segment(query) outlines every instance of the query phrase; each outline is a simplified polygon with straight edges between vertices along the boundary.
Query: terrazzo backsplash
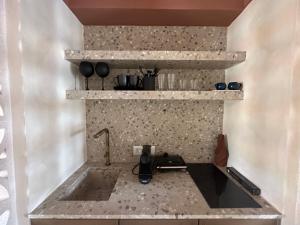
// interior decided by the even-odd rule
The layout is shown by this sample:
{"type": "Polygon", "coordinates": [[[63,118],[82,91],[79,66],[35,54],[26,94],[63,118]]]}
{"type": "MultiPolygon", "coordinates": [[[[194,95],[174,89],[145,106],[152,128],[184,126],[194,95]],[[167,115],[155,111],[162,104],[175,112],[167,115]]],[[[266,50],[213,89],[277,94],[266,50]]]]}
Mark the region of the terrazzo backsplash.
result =
{"type": "MultiPolygon", "coordinates": [[[[104,161],[105,143],[105,137],[95,140],[92,135],[104,128],[108,128],[110,132],[110,142],[111,158],[113,162],[137,161],[137,157],[132,155],[132,145],[152,144],[156,146],[156,152],[180,153],[187,162],[211,162],[218,134],[222,133],[223,115],[223,101],[194,101],[120,100],[86,100],[87,141],[87,160],[92,161],[104,161]]],[[[85,26],[84,31],[85,50],[213,50],[226,50],[226,28],[212,27],[151,27],[129,26],[85,26]]],[[[199,90],[213,90],[215,83],[224,81],[224,70],[184,70],[162,70],[158,73],[164,74],[171,73],[176,74],[176,80],[183,79],[200,79],[199,90]]],[[[138,70],[127,70],[113,69],[110,74],[105,80],[105,90],[111,90],[115,86],[114,77],[120,74],[140,74],[138,70]]],[[[89,79],[89,86],[91,90],[100,90],[101,80],[95,75],[89,79]]]]}
{"type": "Polygon", "coordinates": [[[85,49],[88,50],[187,50],[195,51],[200,50],[210,51],[221,50],[226,50],[226,39],[227,29],[222,27],[196,27],[160,26],[85,26],[84,29],[85,49]]]}

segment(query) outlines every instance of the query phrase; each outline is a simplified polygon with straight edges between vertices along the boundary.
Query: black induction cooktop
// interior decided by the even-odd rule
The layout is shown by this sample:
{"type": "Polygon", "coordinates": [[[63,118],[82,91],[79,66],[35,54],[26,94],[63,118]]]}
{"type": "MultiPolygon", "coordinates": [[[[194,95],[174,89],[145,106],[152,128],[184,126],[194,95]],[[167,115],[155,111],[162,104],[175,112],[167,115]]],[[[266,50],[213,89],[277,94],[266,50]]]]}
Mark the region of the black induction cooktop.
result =
{"type": "Polygon", "coordinates": [[[221,171],[217,167],[212,164],[187,164],[188,168],[187,169],[192,178],[200,191],[211,208],[261,208],[261,206],[255,201],[243,190],[238,186],[231,180],[221,171]]]}

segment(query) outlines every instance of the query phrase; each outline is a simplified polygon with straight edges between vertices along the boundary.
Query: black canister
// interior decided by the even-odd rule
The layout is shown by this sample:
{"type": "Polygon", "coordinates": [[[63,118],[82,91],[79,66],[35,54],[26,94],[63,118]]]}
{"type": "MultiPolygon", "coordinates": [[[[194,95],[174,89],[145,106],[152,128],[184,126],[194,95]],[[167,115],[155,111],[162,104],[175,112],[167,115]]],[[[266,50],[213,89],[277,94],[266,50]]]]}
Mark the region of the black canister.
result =
{"type": "Polygon", "coordinates": [[[141,67],[139,67],[141,73],[144,75],[142,81],[143,89],[146,90],[155,90],[155,78],[157,77],[158,73],[159,70],[156,68],[152,69],[154,70],[150,70],[148,69],[145,73],[141,67]]]}
{"type": "Polygon", "coordinates": [[[155,90],[155,76],[146,76],[148,75],[144,76],[143,81],[143,89],[146,90],[155,90]]]}

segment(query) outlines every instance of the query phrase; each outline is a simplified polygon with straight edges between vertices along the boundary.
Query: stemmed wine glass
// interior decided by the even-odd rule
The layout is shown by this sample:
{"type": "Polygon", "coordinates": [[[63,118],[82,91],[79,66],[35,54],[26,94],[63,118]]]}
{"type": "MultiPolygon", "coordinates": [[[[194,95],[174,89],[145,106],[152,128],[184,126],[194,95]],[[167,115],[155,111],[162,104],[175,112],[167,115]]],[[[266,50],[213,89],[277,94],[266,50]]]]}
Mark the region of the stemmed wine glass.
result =
{"type": "Polygon", "coordinates": [[[94,68],[92,63],[86,61],[82,61],[79,66],[80,73],[85,77],[85,89],[88,90],[89,90],[88,83],[88,78],[92,76],[94,73],[94,68]]]}
{"type": "Polygon", "coordinates": [[[95,67],[96,74],[102,78],[102,90],[104,90],[104,78],[108,76],[110,71],[108,64],[103,62],[98,62],[95,67]]]}

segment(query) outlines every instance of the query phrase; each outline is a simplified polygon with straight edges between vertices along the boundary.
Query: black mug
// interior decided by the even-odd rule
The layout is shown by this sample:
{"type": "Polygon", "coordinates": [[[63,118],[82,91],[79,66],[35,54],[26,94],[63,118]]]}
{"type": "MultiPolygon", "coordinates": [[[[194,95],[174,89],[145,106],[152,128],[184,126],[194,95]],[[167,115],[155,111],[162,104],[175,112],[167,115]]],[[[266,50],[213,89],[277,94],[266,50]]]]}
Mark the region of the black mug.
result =
{"type": "Polygon", "coordinates": [[[236,82],[232,82],[228,83],[228,89],[231,90],[241,90],[242,86],[242,83],[236,82]]]}
{"type": "Polygon", "coordinates": [[[139,76],[135,75],[130,75],[129,77],[128,75],[128,80],[127,80],[129,85],[131,88],[135,88],[139,86],[139,82],[140,80],[139,76]]]}
{"type": "Polygon", "coordinates": [[[135,89],[139,87],[140,83],[141,80],[139,76],[135,75],[118,75],[118,76],[114,78],[117,79],[117,84],[116,84],[118,87],[131,89],[135,89]]]}
{"type": "Polygon", "coordinates": [[[128,76],[126,75],[119,75],[116,77],[114,78],[117,79],[117,84],[118,86],[123,88],[128,86],[128,76]]]}

